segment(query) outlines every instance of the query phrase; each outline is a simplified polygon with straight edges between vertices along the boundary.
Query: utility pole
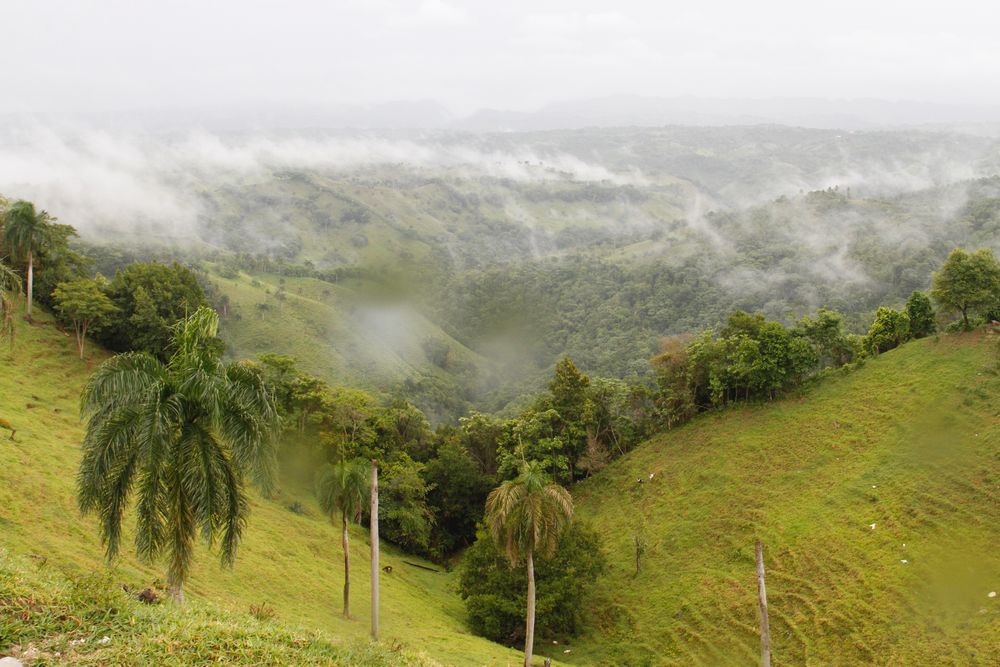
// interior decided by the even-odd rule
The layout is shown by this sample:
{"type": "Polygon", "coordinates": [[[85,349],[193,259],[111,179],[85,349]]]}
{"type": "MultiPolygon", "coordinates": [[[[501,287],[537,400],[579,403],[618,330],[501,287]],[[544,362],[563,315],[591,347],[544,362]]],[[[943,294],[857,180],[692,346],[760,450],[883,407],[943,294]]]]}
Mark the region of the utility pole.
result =
{"type": "Polygon", "coordinates": [[[761,667],[771,667],[771,647],[768,617],[762,542],[758,539],[756,542],[756,570],[758,585],[758,601],[760,613],[761,648],[761,667]]]}
{"type": "Polygon", "coordinates": [[[373,640],[378,640],[379,590],[379,543],[378,520],[378,461],[372,458],[371,465],[371,503],[370,526],[371,560],[371,635],[373,640]]]}

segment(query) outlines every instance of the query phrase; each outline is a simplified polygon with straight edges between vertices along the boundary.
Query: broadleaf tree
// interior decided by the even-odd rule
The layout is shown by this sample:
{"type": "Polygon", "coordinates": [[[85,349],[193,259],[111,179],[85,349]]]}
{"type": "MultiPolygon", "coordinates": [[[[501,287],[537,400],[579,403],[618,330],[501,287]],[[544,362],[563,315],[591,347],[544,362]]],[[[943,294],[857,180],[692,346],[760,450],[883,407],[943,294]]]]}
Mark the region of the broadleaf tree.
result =
{"type": "Polygon", "coordinates": [[[952,251],[939,271],[934,274],[931,295],[934,300],[946,311],[961,313],[963,329],[971,329],[970,315],[984,315],[990,310],[996,307],[1000,301],[1000,263],[990,249],[981,249],[971,253],[959,248],[952,251]]]}
{"type": "Polygon", "coordinates": [[[79,356],[83,361],[86,337],[89,330],[102,324],[105,319],[117,310],[105,292],[102,283],[99,279],[82,278],[57,285],[53,294],[56,309],[60,316],[71,323],[74,329],[79,356]]]}

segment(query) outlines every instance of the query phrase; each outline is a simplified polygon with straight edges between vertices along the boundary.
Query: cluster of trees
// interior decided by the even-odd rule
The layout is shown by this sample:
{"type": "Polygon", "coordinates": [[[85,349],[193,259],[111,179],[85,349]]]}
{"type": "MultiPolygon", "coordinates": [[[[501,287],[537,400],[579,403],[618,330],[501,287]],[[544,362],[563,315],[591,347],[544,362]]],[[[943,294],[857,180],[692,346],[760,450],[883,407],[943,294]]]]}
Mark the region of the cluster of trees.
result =
{"type": "Polygon", "coordinates": [[[26,296],[25,313],[30,318],[36,301],[54,312],[62,322],[74,329],[81,360],[84,355],[84,345],[88,335],[113,351],[146,351],[163,360],[167,359],[172,324],[208,303],[195,273],[178,263],[167,265],[156,262],[131,263],[119,270],[110,281],[93,271],[94,260],[70,246],[77,233],[72,226],[58,223],[56,218],[28,201],[20,200],[12,203],[0,200],[0,269],[5,277],[4,318],[9,318],[12,311],[9,294],[15,283],[26,296]],[[23,275],[23,291],[20,280],[23,275]]]}
{"type": "Polygon", "coordinates": [[[379,459],[383,478],[379,521],[385,538],[411,551],[441,560],[474,542],[488,492],[502,481],[516,477],[524,461],[535,461],[552,480],[567,485],[594,472],[614,458],[627,452],[655,429],[654,394],[648,389],[618,380],[587,377],[568,357],[558,361],[547,391],[538,395],[515,416],[505,417],[472,412],[455,423],[432,428],[421,410],[401,397],[382,402],[364,390],[332,386],[319,378],[298,368],[293,357],[265,353],[257,358],[276,398],[278,410],[290,430],[282,451],[289,474],[306,484],[316,466],[361,460],[379,459]]]}
{"type": "MultiPolygon", "coordinates": [[[[556,610],[564,602],[578,602],[589,580],[576,575],[598,573],[603,566],[593,533],[574,533],[567,543],[562,538],[572,519],[572,500],[567,490],[551,481],[538,461],[523,461],[516,473],[495,488],[497,464],[486,440],[478,463],[461,439],[481,434],[481,425],[432,433],[422,413],[403,401],[380,407],[363,391],[331,388],[320,379],[297,370],[293,358],[267,354],[258,362],[223,363],[217,339],[219,314],[204,305],[171,327],[165,360],[147,351],[126,351],[103,363],[85,386],[81,411],[88,422],[77,483],[81,510],[98,515],[109,560],[119,553],[124,513],[135,491],[136,553],[145,560],[167,559],[167,579],[174,597],[181,600],[198,534],[212,543],[218,538],[222,563],[232,565],[248,515],[247,485],[254,484],[266,495],[273,491],[281,454],[277,436],[282,428],[317,433],[310,441],[329,460],[314,480],[321,510],[341,525],[345,569],[344,614],[350,616],[349,522],[361,521],[369,488],[366,459],[381,459],[386,503],[379,503],[379,523],[387,525],[387,537],[411,550],[427,550],[437,509],[445,527],[474,531],[482,518],[489,528],[493,553],[480,544],[478,565],[503,556],[513,569],[513,575],[492,580],[518,598],[518,570],[526,579],[525,665],[530,664],[535,618],[535,557],[550,558],[561,543],[570,544],[561,565],[543,569],[543,581],[554,583],[543,597],[543,611],[553,614],[543,627],[553,631],[573,631],[577,613],[556,610]]],[[[482,588],[464,592],[483,627],[503,627],[509,641],[519,633],[509,631],[511,604],[492,605],[482,588]]]]}
{"type": "Polygon", "coordinates": [[[89,334],[104,347],[113,351],[145,351],[165,361],[170,351],[172,325],[187,314],[209,304],[194,272],[179,264],[166,265],[155,262],[131,264],[116,273],[110,282],[98,273],[95,277],[81,276],[56,284],[51,295],[52,306],[62,321],[72,326],[76,333],[80,357],[84,358],[84,339],[89,334]]]}

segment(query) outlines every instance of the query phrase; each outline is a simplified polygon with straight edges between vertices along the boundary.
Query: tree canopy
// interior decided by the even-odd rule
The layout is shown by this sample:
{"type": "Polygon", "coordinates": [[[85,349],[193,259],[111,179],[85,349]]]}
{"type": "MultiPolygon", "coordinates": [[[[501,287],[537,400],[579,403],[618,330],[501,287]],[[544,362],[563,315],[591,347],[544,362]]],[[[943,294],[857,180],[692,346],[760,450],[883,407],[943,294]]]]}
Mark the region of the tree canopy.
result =
{"type": "Polygon", "coordinates": [[[958,247],[951,252],[941,269],[934,274],[931,295],[944,311],[961,313],[964,329],[971,329],[970,314],[983,316],[991,309],[996,308],[1000,299],[1000,264],[990,249],[981,249],[970,253],[958,247]]]}
{"type": "Polygon", "coordinates": [[[200,307],[209,305],[194,273],[177,262],[169,265],[156,262],[131,264],[117,272],[108,289],[108,295],[119,313],[114,322],[101,333],[100,340],[109,349],[117,351],[145,351],[165,361],[169,357],[173,323],[196,311],[200,307]]]}

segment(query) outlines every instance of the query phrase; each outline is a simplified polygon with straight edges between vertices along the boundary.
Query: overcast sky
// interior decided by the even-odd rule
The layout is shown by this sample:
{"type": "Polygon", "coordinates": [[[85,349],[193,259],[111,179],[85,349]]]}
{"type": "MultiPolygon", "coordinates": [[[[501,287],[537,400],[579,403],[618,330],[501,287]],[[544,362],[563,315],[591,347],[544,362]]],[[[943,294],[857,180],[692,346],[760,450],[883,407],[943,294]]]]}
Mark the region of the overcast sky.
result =
{"type": "Polygon", "coordinates": [[[463,114],[482,107],[531,110],[551,101],[624,93],[655,96],[881,98],[961,104],[1000,104],[1000,3],[983,0],[920,1],[696,0],[686,3],[667,1],[516,0],[461,2],[457,0],[198,0],[1,0],[0,76],[3,80],[2,112],[63,112],[253,104],[322,106],[410,99],[434,99],[463,114]]]}

